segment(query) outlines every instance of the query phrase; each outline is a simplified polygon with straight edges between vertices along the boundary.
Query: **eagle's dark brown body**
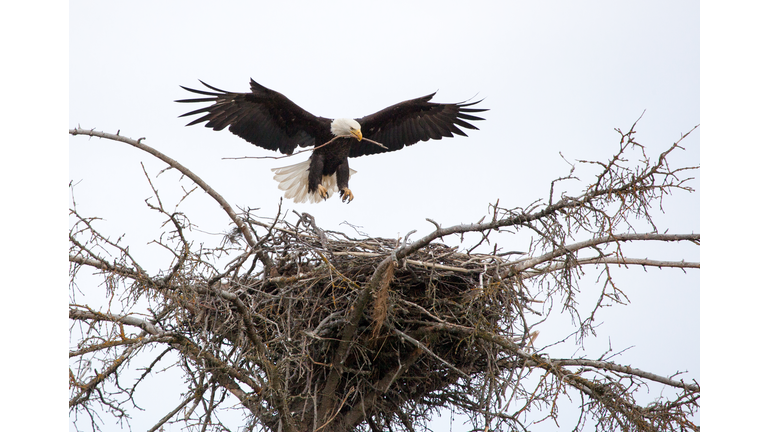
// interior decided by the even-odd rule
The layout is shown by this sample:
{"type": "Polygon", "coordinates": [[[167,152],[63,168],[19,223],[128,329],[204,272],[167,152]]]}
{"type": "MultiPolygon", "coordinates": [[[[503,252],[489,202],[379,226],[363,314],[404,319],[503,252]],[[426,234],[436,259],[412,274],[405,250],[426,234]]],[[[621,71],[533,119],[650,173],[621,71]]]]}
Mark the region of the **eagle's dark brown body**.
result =
{"type": "Polygon", "coordinates": [[[308,192],[313,193],[321,183],[322,176],[332,176],[335,172],[338,190],[343,191],[348,188],[350,173],[348,158],[351,146],[357,141],[353,138],[340,138],[330,145],[322,147],[313,151],[310,160],[310,164],[308,178],[308,192]]]}

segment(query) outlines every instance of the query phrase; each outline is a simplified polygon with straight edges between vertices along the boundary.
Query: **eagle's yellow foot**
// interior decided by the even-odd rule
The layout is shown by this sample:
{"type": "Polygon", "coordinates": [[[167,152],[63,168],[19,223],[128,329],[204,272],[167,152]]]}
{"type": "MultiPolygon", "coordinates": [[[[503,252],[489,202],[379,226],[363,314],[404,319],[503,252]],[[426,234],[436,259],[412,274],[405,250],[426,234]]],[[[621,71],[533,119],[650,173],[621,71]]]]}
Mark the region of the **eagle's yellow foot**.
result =
{"type": "Polygon", "coordinates": [[[349,188],[342,188],[340,192],[340,197],[341,195],[342,202],[345,202],[349,203],[350,202],[354,199],[354,196],[349,188]]]}
{"type": "Polygon", "coordinates": [[[328,190],[321,184],[320,183],[317,187],[317,191],[324,200],[330,197],[330,194],[328,190]]]}

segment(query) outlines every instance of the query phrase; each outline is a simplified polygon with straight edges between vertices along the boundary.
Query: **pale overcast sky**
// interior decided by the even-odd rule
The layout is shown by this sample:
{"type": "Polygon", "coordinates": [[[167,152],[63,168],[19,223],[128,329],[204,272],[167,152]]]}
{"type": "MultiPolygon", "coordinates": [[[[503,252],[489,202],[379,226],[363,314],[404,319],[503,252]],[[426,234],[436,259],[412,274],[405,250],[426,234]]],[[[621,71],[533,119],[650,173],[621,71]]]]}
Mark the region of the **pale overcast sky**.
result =
{"type": "MultiPolygon", "coordinates": [[[[398,237],[415,228],[423,236],[432,228],[425,218],[432,218],[445,225],[479,220],[497,198],[506,207],[523,206],[548,195],[549,181],[569,172],[564,159],[606,159],[618,146],[616,127],[626,131],[640,116],[637,139],[655,155],[701,122],[699,111],[699,2],[474,2],[388,2],[375,5],[363,2],[230,2],[148,2],[114,3],[73,1],[69,10],[68,121],[60,126],[93,128],[139,139],[174,158],[204,178],[233,204],[258,208],[264,217],[275,213],[280,195],[269,169],[299,160],[221,160],[226,157],[271,155],[224,131],[216,132],[176,117],[188,108],[172,101],[189,96],[178,85],[198,87],[198,78],[225,90],[247,92],[249,78],[280,92],[314,114],[329,117],[360,117],[402,100],[438,91],[435,102],[453,102],[485,98],[480,106],[490,109],[470,136],[423,143],[389,154],[351,159],[350,166],[359,172],[349,182],[356,199],[348,206],[335,197],[317,205],[287,203],[285,208],[311,212],[323,228],[345,230],[345,221],[372,236],[398,237]]],[[[630,273],[624,278],[632,304],[619,311],[605,311],[600,337],[591,348],[602,353],[610,336],[614,349],[635,346],[617,361],[662,374],[688,369],[685,377],[699,379],[699,271],[650,270],[630,273]]],[[[139,162],[155,175],[164,165],[138,150],[109,141],[76,137],[69,139],[69,179],[74,181],[78,208],[83,214],[103,216],[108,233],[126,233],[131,245],[150,258],[154,252],[146,244],[159,228],[159,221],[142,203],[151,195],[139,162]]],[[[658,227],[675,232],[699,232],[699,194],[678,194],[665,201],[658,227]]],[[[182,208],[205,232],[226,231],[227,219],[203,193],[196,193],[182,208]]],[[[699,165],[700,135],[696,130],[682,145],[687,149],[674,159],[681,165],[699,165]]],[[[180,195],[177,173],[165,173],[156,181],[170,200],[180,195]]],[[[166,412],[161,409],[136,415],[135,431],[145,429],[166,412]]],[[[663,258],[699,260],[697,250],[681,246],[663,258]]],[[[508,236],[506,249],[526,249],[508,236]]],[[[46,92],[48,83],[39,79],[32,85],[46,92]]],[[[44,78],[45,60],[32,78],[44,78]]]]}

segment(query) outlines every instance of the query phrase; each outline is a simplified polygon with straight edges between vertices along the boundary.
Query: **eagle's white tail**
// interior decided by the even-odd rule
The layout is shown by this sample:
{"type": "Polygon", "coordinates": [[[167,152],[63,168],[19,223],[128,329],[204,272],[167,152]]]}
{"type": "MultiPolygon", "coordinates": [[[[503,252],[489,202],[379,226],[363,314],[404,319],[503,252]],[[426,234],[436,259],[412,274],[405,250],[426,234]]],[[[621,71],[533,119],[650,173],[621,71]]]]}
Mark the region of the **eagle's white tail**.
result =
{"type": "MultiPolygon", "coordinates": [[[[311,194],[308,193],[308,178],[310,161],[308,160],[297,164],[283,167],[271,169],[275,174],[273,178],[279,183],[278,189],[285,191],[285,198],[292,199],[297,203],[302,203],[306,202],[315,203],[322,201],[322,198],[317,191],[311,194]]],[[[328,176],[323,176],[321,183],[329,192],[332,195],[338,191],[336,178],[335,174],[328,176]]],[[[356,173],[354,169],[350,169],[350,176],[356,173]]]]}

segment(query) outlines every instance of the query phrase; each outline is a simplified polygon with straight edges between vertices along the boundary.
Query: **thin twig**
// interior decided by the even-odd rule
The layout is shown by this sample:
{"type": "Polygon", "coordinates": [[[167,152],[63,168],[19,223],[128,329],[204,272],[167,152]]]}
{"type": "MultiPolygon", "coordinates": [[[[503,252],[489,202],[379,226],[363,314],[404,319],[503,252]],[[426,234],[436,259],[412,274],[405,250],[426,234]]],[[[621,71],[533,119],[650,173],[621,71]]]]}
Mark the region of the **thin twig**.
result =
{"type": "MultiPolygon", "coordinates": [[[[330,144],[336,140],[342,138],[351,138],[358,139],[352,135],[339,135],[324,143],[318,146],[311,148],[298,151],[290,154],[279,156],[252,156],[230,157],[225,157],[221,159],[228,160],[255,159],[279,159],[288,158],[305,152],[314,151],[323,147],[330,144]]],[[[360,138],[365,141],[370,142],[374,144],[387,150],[390,149],[378,142],[364,137],[360,138]]]]}

